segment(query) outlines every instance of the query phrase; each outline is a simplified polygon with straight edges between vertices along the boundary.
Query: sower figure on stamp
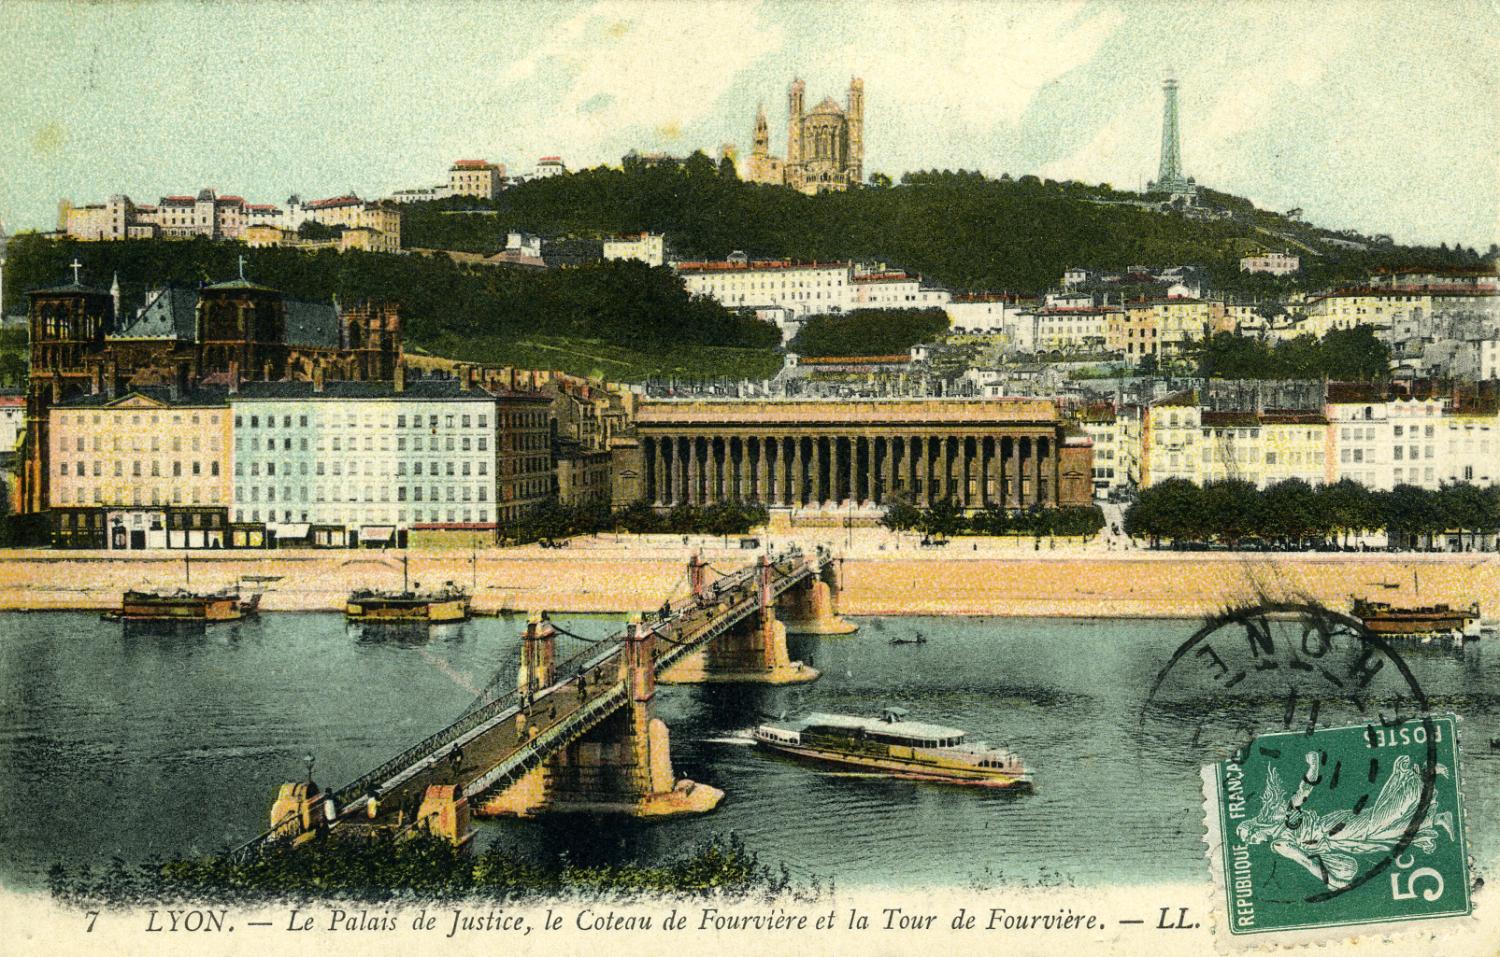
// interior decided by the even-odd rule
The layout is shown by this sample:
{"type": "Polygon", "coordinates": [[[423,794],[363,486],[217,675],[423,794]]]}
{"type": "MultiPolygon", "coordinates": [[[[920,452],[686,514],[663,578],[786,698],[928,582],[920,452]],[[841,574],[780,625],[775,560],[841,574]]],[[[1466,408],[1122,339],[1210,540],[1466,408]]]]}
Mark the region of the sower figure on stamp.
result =
{"type": "MultiPolygon", "coordinates": [[[[1357,854],[1388,853],[1403,839],[1421,797],[1422,783],[1408,755],[1397,756],[1390,774],[1372,806],[1364,814],[1345,809],[1321,813],[1302,807],[1320,780],[1319,754],[1307,753],[1308,772],[1289,801],[1274,767],[1269,769],[1257,817],[1239,824],[1237,831],[1240,841],[1251,845],[1270,841],[1272,850],[1305,868],[1332,891],[1346,888],[1358,873],[1357,854]]],[[[1452,813],[1429,808],[1411,843],[1428,854],[1436,850],[1437,828],[1441,828],[1451,841],[1454,837],[1452,813]]],[[[1437,764],[1437,775],[1447,776],[1447,768],[1437,764]]]]}

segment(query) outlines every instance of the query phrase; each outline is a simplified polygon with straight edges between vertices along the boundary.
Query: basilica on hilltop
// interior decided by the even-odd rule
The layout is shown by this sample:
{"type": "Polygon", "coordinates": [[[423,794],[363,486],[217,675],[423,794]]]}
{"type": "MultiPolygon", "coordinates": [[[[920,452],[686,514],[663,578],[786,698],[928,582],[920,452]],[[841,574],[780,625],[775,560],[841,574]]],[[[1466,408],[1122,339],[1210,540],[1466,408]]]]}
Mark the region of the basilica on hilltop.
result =
{"type": "Polygon", "coordinates": [[[746,161],[744,177],[749,182],[789,186],[809,194],[833,190],[843,190],[861,183],[863,176],[863,140],[864,94],[862,79],[856,78],[850,82],[846,105],[842,108],[829,96],[810,110],[804,108],[805,84],[799,79],[792,82],[788,97],[787,150],[785,160],[770,154],[769,130],[764,108],[759,108],[755,124],[752,150],[746,161]]]}

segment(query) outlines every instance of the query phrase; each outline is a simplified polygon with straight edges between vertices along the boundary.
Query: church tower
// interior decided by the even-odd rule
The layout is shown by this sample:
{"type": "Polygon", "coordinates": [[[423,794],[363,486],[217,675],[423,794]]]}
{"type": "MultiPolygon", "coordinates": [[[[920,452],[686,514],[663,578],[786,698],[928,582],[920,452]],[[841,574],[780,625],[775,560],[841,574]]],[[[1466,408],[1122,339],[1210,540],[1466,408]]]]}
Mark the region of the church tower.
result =
{"type": "Polygon", "coordinates": [[[846,113],[847,125],[847,154],[846,165],[850,186],[858,186],[863,180],[863,130],[864,96],[863,82],[861,78],[852,78],[848,92],[846,113]]]}
{"type": "Polygon", "coordinates": [[[788,134],[786,164],[789,171],[804,161],[802,139],[804,112],[804,102],[805,84],[799,79],[794,79],[789,90],[788,105],[788,134]]]}
{"type": "Polygon", "coordinates": [[[768,123],[763,105],[759,105],[754,129],[752,155],[759,157],[769,156],[769,138],[768,123]]]}

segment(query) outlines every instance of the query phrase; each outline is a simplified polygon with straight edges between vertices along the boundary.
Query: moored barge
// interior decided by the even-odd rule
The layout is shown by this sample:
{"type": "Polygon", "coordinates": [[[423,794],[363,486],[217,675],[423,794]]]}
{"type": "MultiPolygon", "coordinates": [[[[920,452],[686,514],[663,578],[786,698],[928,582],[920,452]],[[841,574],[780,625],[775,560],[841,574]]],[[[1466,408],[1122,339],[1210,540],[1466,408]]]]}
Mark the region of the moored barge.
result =
{"type": "Polygon", "coordinates": [[[1477,639],[1480,635],[1480,616],[1478,602],[1473,603],[1469,608],[1453,608],[1445,604],[1404,608],[1394,606],[1387,602],[1354,599],[1351,612],[1371,633],[1384,637],[1412,638],[1422,640],[1437,638],[1451,638],[1461,640],[1477,639]]]}

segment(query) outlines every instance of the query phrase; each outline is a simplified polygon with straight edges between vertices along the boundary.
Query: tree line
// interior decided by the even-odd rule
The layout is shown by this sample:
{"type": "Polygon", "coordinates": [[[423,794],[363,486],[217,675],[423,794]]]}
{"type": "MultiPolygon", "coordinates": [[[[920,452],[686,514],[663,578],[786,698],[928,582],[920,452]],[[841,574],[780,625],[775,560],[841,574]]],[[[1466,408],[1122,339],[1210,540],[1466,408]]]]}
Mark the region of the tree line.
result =
{"type": "Polygon", "coordinates": [[[1333,329],[1321,337],[1303,336],[1271,344],[1229,332],[1218,333],[1206,339],[1199,353],[1198,374],[1204,378],[1240,379],[1325,379],[1366,382],[1384,381],[1389,375],[1390,350],[1367,325],[1349,329],[1333,329]]]}
{"type": "Polygon", "coordinates": [[[884,509],[881,521],[883,526],[894,531],[915,531],[930,539],[939,539],[965,535],[1043,537],[1060,536],[1087,537],[1098,533],[1104,526],[1103,512],[1096,506],[1035,507],[1021,512],[992,505],[969,514],[948,498],[928,507],[920,507],[899,498],[884,509]]]}
{"type": "Polygon", "coordinates": [[[606,504],[567,506],[554,499],[546,503],[529,517],[502,529],[502,534],[509,545],[541,541],[554,542],[571,536],[615,532],[638,534],[672,534],[725,536],[742,535],[767,523],[768,513],[764,506],[730,500],[702,506],[681,505],[661,512],[642,501],[620,511],[614,511],[606,504]]]}
{"type": "Polygon", "coordinates": [[[1388,491],[1374,490],[1348,479],[1315,488],[1302,479],[1286,480],[1261,489],[1244,480],[1227,480],[1197,485],[1182,479],[1170,479],[1142,490],[1125,515],[1125,529],[1132,537],[1149,539],[1154,543],[1218,542],[1230,548],[1263,543],[1295,548],[1318,543],[1350,544],[1351,540],[1373,532],[1384,532],[1394,540],[1431,544],[1435,536],[1454,531],[1470,536],[1500,531],[1500,487],[1461,483],[1447,484],[1436,490],[1403,484],[1388,491]]]}
{"type": "Polygon", "coordinates": [[[810,317],[788,347],[791,352],[807,356],[864,356],[906,354],[913,345],[932,341],[950,328],[946,311],[940,308],[919,309],[857,309],[843,314],[824,314],[810,317]]]}
{"type": "MultiPolygon", "coordinates": [[[[1237,261],[1250,245],[1276,244],[1258,226],[1316,241],[1320,231],[1219,193],[1211,197],[1235,208],[1234,219],[1191,219],[1108,202],[1140,198],[1109,187],[1026,176],[992,178],[973,171],[932,170],[906,173],[897,184],[877,172],[869,186],[810,197],[785,187],[746,183],[700,152],[681,161],[627,162],[621,168],[599,167],[518,184],[491,201],[462,197],[404,206],[407,244],[490,253],[500,248],[507,230],[597,236],[643,231],[664,232],[683,258],[722,258],[736,249],[761,258],[889,261],[921,272],[958,290],[1039,291],[1054,285],[1070,265],[1122,271],[1136,264],[1205,264],[1227,289],[1242,280],[1237,261]]],[[[1365,251],[1327,248],[1321,257],[1307,256],[1308,272],[1320,284],[1360,281],[1380,267],[1473,265],[1479,254],[1459,248],[1372,245],[1365,251]]]]}
{"type": "Polygon", "coordinates": [[[155,240],[85,243],[26,234],[12,239],[7,250],[6,280],[9,289],[24,290],[56,285],[67,280],[74,256],[84,264],[84,283],[106,288],[117,274],[128,297],[139,302],[147,288],[173,283],[194,286],[238,276],[239,256],[244,256],[246,277],[307,301],[385,299],[400,303],[406,343],[436,351],[544,335],[588,339],[645,350],[671,350],[686,346],[724,346],[770,350],[779,343],[779,332],[770,324],[734,314],[709,298],[691,297],[671,271],[632,261],[604,261],[558,271],[461,264],[446,256],[397,255],[326,249],[311,252],[279,247],[254,248],[200,238],[181,241],[155,240]]]}

